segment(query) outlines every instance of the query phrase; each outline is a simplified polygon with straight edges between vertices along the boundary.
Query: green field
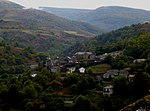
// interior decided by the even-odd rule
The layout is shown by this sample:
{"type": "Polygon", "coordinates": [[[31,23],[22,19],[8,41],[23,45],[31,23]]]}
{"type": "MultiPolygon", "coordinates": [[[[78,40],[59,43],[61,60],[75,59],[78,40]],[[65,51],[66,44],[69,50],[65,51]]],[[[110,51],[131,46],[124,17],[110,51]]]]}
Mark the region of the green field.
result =
{"type": "Polygon", "coordinates": [[[72,35],[81,36],[85,36],[85,35],[77,33],[78,32],[72,31],[64,31],[64,32],[72,35]]]}
{"type": "Polygon", "coordinates": [[[111,70],[111,66],[107,64],[101,64],[93,66],[87,68],[87,72],[88,70],[92,70],[92,73],[95,74],[101,74],[106,73],[110,68],[111,70]]]}

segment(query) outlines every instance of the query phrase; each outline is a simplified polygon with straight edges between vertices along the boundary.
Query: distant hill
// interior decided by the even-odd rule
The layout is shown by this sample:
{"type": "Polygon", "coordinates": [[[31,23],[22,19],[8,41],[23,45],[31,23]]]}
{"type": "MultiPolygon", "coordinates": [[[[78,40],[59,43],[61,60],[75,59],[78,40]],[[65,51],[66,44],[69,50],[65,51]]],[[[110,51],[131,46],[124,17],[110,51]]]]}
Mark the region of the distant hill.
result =
{"type": "Polygon", "coordinates": [[[104,31],[94,26],[87,23],[74,21],[65,19],[61,17],[59,17],[53,14],[48,13],[43,11],[32,9],[23,9],[23,6],[10,2],[6,1],[0,1],[1,6],[3,7],[0,7],[0,38],[4,40],[8,43],[19,43],[19,46],[23,47],[24,46],[30,46],[34,48],[38,51],[49,51],[52,55],[57,54],[64,50],[75,42],[79,40],[79,41],[86,40],[90,38],[95,36],[95,34],[99,34],[103,32],[104,31]],[[1,5],[3,4],[9,4],[7,5],[1,5]]]}
{"type": "Polygon", "coordinates": [[[62,8],[48,7],[39,7],[39,9],[44,11],[58,15],[58,16],[73,20],[78,20],[78,17],[81,16],[83,15],[81,14],[85,14],[92,11],[93,10],[84,9],[80,9],[66,8],[62,8]]]}
{"type": "Polygon", "coordinates": [[[0,10],[0,19],[5,19],[17,21],[23,23],[25,25],[32,26],[32,28],[37,29],[37,28],[41,28],[56,29],[64,31],[65,30],[77,31],[78,33],[89,34],[96,34],[101,33],[101,30],[97,28],[96,27],[86,23],[82,22],[78,22],[69,20],[56,16],[57,15],[47,13],[39,10],[31,9],[16,9],[12,10],[6,9],[8,10],[0,10]]]}
{"type": "Polygon", "coordinates": [[[50,12],[59,16],[72,19],[73,20],[83,21],[94,25],[98,27],[102,28],[108,31],[114,30],[120,28],[124,26],[128,26],[132,24],[143,23],[146,21],[150,21],[150,11],[149,11],[138,9],[129,8],[125,7],[113,6],[110,6],[106,7],[101,7],[94,10],[83,10],[69,9],[55,8],[41,7],[41,9],[45,11],[50,12]]]}
{"type": "Polygon", "coordinates": [[[9,9],[7,8],[12,9],[20,9],[24,8],[24,7],[18,4],[5,0],[0,0],[0,10],[9,9]]]}

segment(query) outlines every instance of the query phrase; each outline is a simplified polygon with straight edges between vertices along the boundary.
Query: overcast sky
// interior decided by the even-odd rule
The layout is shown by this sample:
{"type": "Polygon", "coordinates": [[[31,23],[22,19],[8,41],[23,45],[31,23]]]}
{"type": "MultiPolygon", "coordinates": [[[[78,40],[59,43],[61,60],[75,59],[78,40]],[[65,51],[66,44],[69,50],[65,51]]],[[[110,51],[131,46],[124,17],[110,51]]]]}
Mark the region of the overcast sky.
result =
{"type": "Polygon", "coordinates": [[[58,7],[61,8],[78,8],[82,9],[80,8],[89,9],[94,9],[98,7],[105,6],[123,6],[135,8],[141,9],[150,10],[150,0],[9,0],[17,3],[18,3],[28,8],[36,8],[40,6],[58,7]]]}

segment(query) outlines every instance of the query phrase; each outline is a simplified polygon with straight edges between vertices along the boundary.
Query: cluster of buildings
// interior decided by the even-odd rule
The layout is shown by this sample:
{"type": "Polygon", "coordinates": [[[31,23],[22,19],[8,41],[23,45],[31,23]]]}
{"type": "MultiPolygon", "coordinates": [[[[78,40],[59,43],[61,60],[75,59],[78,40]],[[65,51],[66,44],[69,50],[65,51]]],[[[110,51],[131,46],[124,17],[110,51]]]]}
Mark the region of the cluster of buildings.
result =
{"type": "MultiPolygon", "coordinates": [[[[90,64],[90,66],[93,65],[99,64],[103,61],[106,56],[111,55],[113,57],[115,57],[121,53],[121,52],[106,53],[97,57],[91,52],[78,52],[74,54],[75,55],[71,57],[67,57],[62,60],[59,60],[59,58],[51,59],[52,58],[48,57],[45,64],[48,70],[53,73],[70,73],[77,72],[81,74],[84,74],[86,70],[86,68],[82,66],[83,63],[90,64]]],[[[112,79],[116,76],[120,75],[126,77],[124,78],[128,78],[129,72],[125,70],[111,69],[113,70],[109,70],[105,73],[100,75],[95,75],[95,82],[98,82],[106,80],[112,79]]],[[[114,86],[110,85],[103,88],[103,95],[106,96],[111,96],[113,93],[113,87],[114,86]]]]}
{"type": "Polygon", "coordinates": [[[61,61],[58,57],[54,59],[53,59],[49,57],[47,58],[46,63],[45,65],[50,72],[55,73],[61,73],[59,72],[66,73],[70,73],[74,72],[85,73],[85,64],[90,66],[98,64],[104,61],[105,57],[109,55],[112,55],[110,56],[115,57],[121,53],[121,51],[115,51],[117,52],[108,53],[102,54],[104,55],[96,56],[91,52],[78,52],[76,53],[71,57],[68,56],[62,60],[61,61]]]}
{"type": "Polygon", "coordinates": [[[72,73],[74,72],[85,73],[85,69],[82,65],[82,63],[86,62],[88,64],[93,63],[94,65],[96,56],[91,52],[78,52],[76,53],[75,54],[75,55],[71,57],[67,57],[62,60],[61,61],[58,57],[54,59],[53,59],[49,57],[47,58],[46,63],[45,65],[50,72],[55,73],[61,73],[59,72],[66,73],[72,73]]]}
{"type": "MultiPolygon", "coordinates": [[[[54,59],[47,57],[45,64],[45,67],[52,73],[71,73],[76,72],[82,74],[83,74],[87,71],[86,70],[87,65],[91,66],[93,65],[100,64],[104,60],[106,56],[110,55],[115,58],[115,57],[123,52],[120,51],[116,51],[118,52],[106,53],[104,54],[99,56],[95,56],[92,52],[79,52],[75,53],[72,57],[67,57],[62,60],[59,59],[59,57],[57,57],[54,59]],[[83,65],[87,64],[86,65],[86,66],[83,65]]],[[[120,75],[125,77],[126,78],[130,81],[134,80],[134,76],[136,75],[130,75],[128,70],[124,70],[112,69],[110,71],[109,69],[106,73],[98,75],[93,75],[95,79],[95,82],[99,82],[104,81],[111,80],[115,77],[120,75]]],[[[110,85],[103,88],[103,95],[106,96],[106,95],[109,96],[113,94],[113,87],[114,86],[110,85]]],[[[143,62],[146,60],[144,59],[137,59],[132,62],[134,63],[138,63],[143,62]]],[[[37,65],[32,65],[29,67],[33,68],[38,66],[37,65]]],[[[33,77],[37,75],[32,75],[33,77]]]]}

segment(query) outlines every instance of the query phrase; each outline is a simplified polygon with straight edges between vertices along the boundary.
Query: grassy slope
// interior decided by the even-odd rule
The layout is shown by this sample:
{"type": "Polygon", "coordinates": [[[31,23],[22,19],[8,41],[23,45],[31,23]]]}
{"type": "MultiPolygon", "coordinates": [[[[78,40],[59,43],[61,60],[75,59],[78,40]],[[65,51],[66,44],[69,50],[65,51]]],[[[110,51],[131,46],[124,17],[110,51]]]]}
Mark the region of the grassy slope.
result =
{"type": "Polygon", "coordinates": [[[31,46],[37,50],[38,51],[50,51],[51,54],[55,54],[58,53],[58,54],[62,51],[63,51],[68,47],[74,42],[78,40],[83,40],[88,39],[87,37],[71,34],[66,33],[58,30],[50,29],[41,29],[33,30],[28,27],[29,26],[22,27],[25,26],[21,24],[21,23],[13,21],[8,21],[2,20],[4,21],[0,21],[0,37],[2,38],[9,43],[15,43],[15,42],[19,43],[20,46],[31,46]]]}
{"type": "Polygon", "coordinates": [[[110,65],[106,64],[99,64],[99,65],[88,67],[87,70],[90,70],[88,69],[93,70],[91,71],[95,74],[103,74],[107,72],[111,67],[110,65]]]}
{"type": "Polygon", "coordinates": [[[73,21],[62,18],[55,15],[38,10],[32,9],[22,9],[23,7],[17,4],[10,2],[1,0],[0,3],[0,37],[9,43],[16,42],[18,42],[20,46],[31,46],[37,50],[38,51],[49,51],[52,55],[55,54],[59,55],[58,54],[63,51],[71,45],[78,40],[86,40],[91,37],[93,37],[95,33],[96,34],[101,33],[101,31],[97,28],[96,27],[86,23],[73,21]],[[75,34],[64,32],[66,30],[73,31],[77,33],[78,34],[75,34]]]}
{"type": "Polygon", "coordinates": [[[27,10],[21,9],[16,9],[12,10],[6,9],[8,10],[0,10],[0,18],[3,19],[7,19],[16,21],[20,22],[24,25],[29,27],[33,29],[40,29],[38,28],[44,29],[42,28],[47,29],[47,28],[49,29],[66,30],[76,31],[76,32],[85,34],[89,35],[101,33],[101,31],[97,28],[96,27],[86,23],[73,21],[62,18],[55,15],[38,10],[32,9],[25,9],[27,10]]]}

